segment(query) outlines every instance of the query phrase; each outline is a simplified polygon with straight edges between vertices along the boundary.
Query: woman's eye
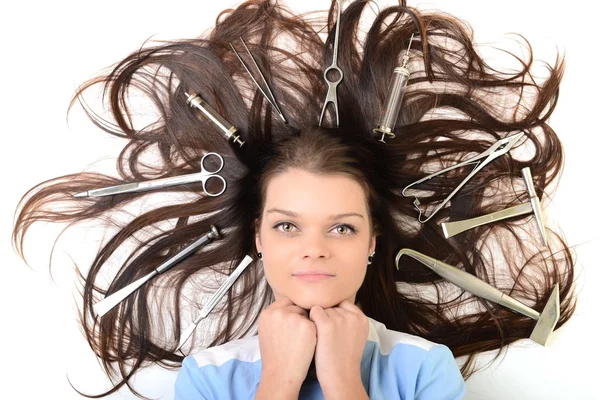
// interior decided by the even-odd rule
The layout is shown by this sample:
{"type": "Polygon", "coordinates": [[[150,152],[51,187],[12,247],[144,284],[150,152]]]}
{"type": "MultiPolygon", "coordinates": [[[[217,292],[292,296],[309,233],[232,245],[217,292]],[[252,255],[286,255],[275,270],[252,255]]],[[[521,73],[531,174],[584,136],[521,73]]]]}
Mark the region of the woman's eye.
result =
{"type": "Polygon", "coordinates": [[[356,230],[351,226],[349,225],[341,225],[335,228],[339,231],[337,232],[340,233],[344,235],[347,235],[355,233],[356,230]],[[344,230],[339,230],[342,229],[344,230]]]}
{"type": "MultiPolygon", "coordinates": [[[[334,228],[337,232],[338,233],[342,235],[350,235],[355,233],[356,229],[350,225],[340,225],[334,228]]],[[[283,222],[276,224],[273,228],[279,230],[283,232],[288,233],[292,232],[293,228],[296,226],[291,223],[287,222],[283,222]]]]}
{"type": "Polygon", "coordinates": [[[284,222],[277,224],[273,227],[276,228],[283,227],[283,231],[286,232],[291,232],[291,230],[293,226],[293,224],[287,222],[284,222]],[[290,229],[285,229],[288,228],[290,229]]]}

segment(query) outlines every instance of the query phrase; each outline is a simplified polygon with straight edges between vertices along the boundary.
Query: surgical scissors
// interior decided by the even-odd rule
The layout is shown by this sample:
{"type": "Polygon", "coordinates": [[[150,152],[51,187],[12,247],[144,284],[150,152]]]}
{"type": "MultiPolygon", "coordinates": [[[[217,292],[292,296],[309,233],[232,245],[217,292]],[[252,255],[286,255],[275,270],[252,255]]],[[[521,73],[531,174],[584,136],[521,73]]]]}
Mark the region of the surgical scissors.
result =
{"type": "Polygon", "coordinates": [[[319,121],[319,126],[321,126],[324,115],[328,104],[331,102],[334,108],[336,116],[336,125],[339,126],[339,113],[337,95],[337,87],[343,78],[343,71],[339,68],[337,64],[338,52],[339,36],[341,17],[341,1],[337,0],[337,14],[336,29],[334,43],[333,59],[331,64],[324,72],[324,78],[328,86],[328,90],[326,96],[319,121]],[[339,78],[334,81],[329,80],[327,74],[332,71],[339,73],[339,78]]]}
{"type": "Polygon", "coordinates": [[[434,216],[474,175],[492,161],[497,158],[509,152],[512,147],[524,136],[524,131],[497,141],[487,150],[465,161],[431,174],[417,181],[410,184],[403,189],[402,194],[405,197],[409,197],[404,193],[410,187],[426,181],[436,176],[457,168],[477,162],[477,166],[469,174],[439,205],[430,216],[421,221],[422,212],[419,207],[420,202],[416,196],[413,196],[415,199],[413,203],[415,207],[419,212],[418,220],[422,223],[426,222],[434,216]],[[484,161],[476,161],[482,159],[484,161]]]}
{"type": "Polygon", "coordinates": [[[141,182],[136,182],[108,187],[99,189],[94,189],[75,194],[74,197],[99,197],[125,193],[140,192],[169,187],[179,185],[192,183],[202,181],[204,192],[209,196],[217,196],[223,193],[226,188],[226,182],[223,176],[216,174],[222,170],[224,163],[222,156],[217,153],[209,152],[202,157],[201,162],[201,172],[194,173],[171,177],[163,178],[141,182]],[[216,171],[209,171],[205,168],[204,163],[207,157],[212,155],[216,156],[220,161],[220,165],[216,171]],[[215,178],[222,181],[223,187],[220,192],[214,193],[208,191],[206,185],[207,181],[212,178],[215,178]]]}

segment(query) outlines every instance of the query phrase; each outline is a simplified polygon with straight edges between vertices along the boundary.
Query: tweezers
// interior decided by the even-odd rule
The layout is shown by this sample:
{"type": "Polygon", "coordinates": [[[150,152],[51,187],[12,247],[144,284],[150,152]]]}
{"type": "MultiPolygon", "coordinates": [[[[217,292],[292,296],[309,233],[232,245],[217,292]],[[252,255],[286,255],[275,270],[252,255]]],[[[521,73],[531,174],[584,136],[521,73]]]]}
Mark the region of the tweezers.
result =
{"type": "Polygon", "coordinates": [[[436,208],[430,216],[422,220],[423,211],[419,208],[420,202],[416,196],[413,196],[415,199],[413,203],[419,214],[418,218],[419,222],[424,223],[433,217],[474,175],[495,159],[509,152],[514,145],[524,136],[524,132],[520,132],[516,134],[499,140],[495,143],[487,150],[465,161],[436,172],[408,185],[403,189],[402,194],[404,197],[408,197],[405,192],[411,187],[419,184],[439,175],[454,169],[462,167],[473,163],[477,163],[476,167],[469,174],[436,208]]]}
{"type": "Polygon", "coordinates": [[[262,80],[266,87],[268,94],[264,91],[252,74],[244,61],[238,53],[232,43],[229,43],[232,49],[239,60],[240,61],[252,80],[263,95],[267,100],[275,109],[279,115],[283,122],[287,124],[287,121],[284,116],[271,90],[269,85],[264,76],[251,52],[250,52],[243,39],[244,38],[239,37],[246,51],[250,57],[262,80]]]}

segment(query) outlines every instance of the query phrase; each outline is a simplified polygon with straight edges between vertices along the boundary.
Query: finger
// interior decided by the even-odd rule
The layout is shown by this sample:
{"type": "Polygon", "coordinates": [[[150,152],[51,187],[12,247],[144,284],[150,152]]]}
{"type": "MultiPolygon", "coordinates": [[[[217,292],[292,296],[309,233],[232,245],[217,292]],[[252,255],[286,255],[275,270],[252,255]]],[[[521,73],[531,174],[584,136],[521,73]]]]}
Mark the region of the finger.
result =
{"type": "Polygon", "coordinates": [[[330,308],[324,309],[325,312],[330,319],[335,320],[339,319],[344,317],[344,314],[348,311],[343,310],[338,307],[334,307],[330,308]]]}
{"type": "Polygon", "coordinates": [[[370,329],[369,327],[368,318],[362,311],[360,308],[348,301],[344,299],[336,309],[336,310],[346,318],[351,317],[356,318],[361,321],[362,324],[364,324],[366,330],[370,329]]]}
{"type": "Polygon", "coordinates": [[[285,310],[289,312],[294,313],[308,317],[309,311],[301,307],[294,305],[290,305],[286,307],[285,310]]]}
{"type": "Polygon", "coordinates": [[[309,314],[309,319],[313,321],[316,324],[320,323],[327,320],[328,319],[328,315],[327,314],[321,306],[316,305],[311,308],[309,314]]]}
{"type": "Polygon", "coordinates": [[[343,300],[337,307],[343,310],[344,310],[357,314],[363,314],[362,310],[359,307],[347,300],[343,300]]]}

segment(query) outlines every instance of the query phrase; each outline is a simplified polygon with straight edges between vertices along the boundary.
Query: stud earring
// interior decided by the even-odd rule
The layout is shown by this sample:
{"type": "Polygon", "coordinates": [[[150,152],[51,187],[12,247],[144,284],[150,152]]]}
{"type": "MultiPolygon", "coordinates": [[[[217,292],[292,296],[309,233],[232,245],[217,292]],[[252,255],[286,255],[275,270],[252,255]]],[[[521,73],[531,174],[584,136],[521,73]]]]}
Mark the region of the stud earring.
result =
{"type": "Polygon", "coordinates": [[[374,251],[372,254],[368,256],[368,265],[370,265],[373,261],[373,257],[375,253],[374,251]]]}
{"type": "Polygon", "coordinates": [[[258,258],[261,259],[262,259],[262,252],[258,252],[258,258]]]}

